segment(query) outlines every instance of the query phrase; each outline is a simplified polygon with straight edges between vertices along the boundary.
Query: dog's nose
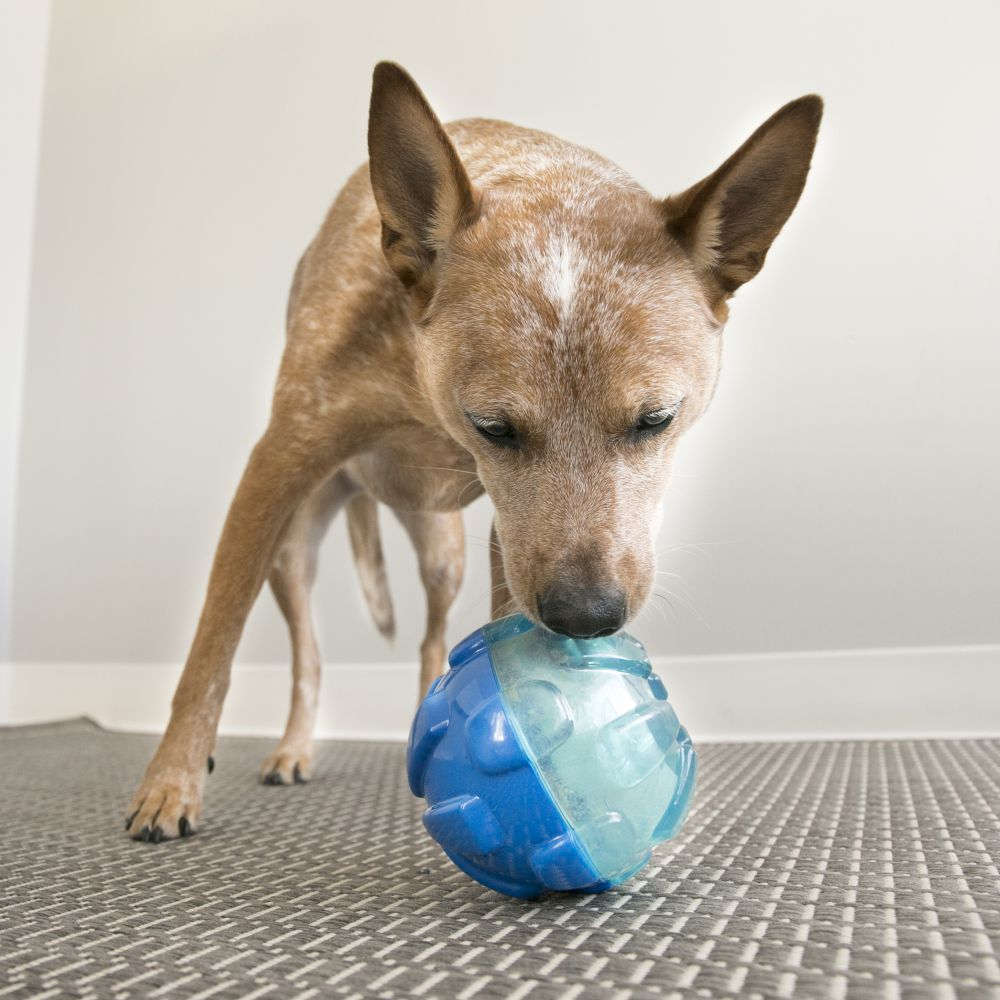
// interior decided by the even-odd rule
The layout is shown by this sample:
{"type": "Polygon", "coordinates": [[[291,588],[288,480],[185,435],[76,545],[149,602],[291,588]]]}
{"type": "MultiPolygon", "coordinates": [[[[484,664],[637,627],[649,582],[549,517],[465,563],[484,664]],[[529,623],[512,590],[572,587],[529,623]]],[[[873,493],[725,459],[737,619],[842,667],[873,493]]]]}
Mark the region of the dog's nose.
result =
{"type": "Polygon", "coordinates": [[[558,583],[550,586],[537,599],[539,614],[542,621],[551,631],[577,638],[590,638],[609,635],[621,628],[626,619],[626,596],[622,589],[613,585],[593,587],[582,587],[558,583]]]}

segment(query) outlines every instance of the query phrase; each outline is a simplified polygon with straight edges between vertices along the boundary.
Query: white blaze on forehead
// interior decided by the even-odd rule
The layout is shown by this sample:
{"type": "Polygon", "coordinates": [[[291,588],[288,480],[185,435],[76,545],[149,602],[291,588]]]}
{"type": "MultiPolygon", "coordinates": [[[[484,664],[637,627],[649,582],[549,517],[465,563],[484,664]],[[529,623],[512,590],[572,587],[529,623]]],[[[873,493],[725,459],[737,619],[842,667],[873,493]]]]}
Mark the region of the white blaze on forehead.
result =
{"type": "Polygon", "coordinates": [[[541,277],[545,293],[555,307],[561,320],[565,320],[570,316],[580,277],[584,268],[585,260],[580,248],[566,233],[550,236],[546,244],[541,262],[541,277]]]}

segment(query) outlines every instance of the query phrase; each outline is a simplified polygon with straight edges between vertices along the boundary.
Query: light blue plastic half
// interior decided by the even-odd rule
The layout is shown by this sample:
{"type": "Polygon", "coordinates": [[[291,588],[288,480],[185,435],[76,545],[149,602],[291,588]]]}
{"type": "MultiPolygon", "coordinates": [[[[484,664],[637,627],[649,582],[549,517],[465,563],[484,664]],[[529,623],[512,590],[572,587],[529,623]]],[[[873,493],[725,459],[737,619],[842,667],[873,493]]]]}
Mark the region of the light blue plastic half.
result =
{"type": "Polygon", "coordinates": [[[674,835],[683,821],[693,788],[696,759],[687,731],[681,727],[661,680],[653,673],[642,644],[627,633],[580,641],[537,627],[522,628],[526,620],[517,615],[484,628],[494,670],[513,725],[552,796],[604,880],[617,883],[648,861],[650,847],[674,835]]]}

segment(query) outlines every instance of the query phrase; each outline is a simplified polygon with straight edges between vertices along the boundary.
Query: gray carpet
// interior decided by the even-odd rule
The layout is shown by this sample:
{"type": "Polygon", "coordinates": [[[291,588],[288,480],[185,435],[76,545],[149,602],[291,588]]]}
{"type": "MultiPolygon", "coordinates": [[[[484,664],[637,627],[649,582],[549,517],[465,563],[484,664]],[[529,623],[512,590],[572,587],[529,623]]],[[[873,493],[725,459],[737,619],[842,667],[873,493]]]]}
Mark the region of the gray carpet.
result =
{"type": "Polygon", "coordinates": [[[122,810],[154,744],[152,738],[108,732],[77,722],[0,731],[0,997],[409,997],[479,998],[802,997],[1000,998],[1000,741],[806,743],[702,746],[700,786],[686,829],[637,877],[606,895],[553,897],[526,905],[486,891],[452,868],[419,824],[421,806],[406,789],[399,744],[327,743],[320,748],[316,779],[308,786],[277,788],[256,784],[256,767],[269,743],[247,739],[220,740],[203,829],[189,841],[153,847],[125,839],[122,810]]]}

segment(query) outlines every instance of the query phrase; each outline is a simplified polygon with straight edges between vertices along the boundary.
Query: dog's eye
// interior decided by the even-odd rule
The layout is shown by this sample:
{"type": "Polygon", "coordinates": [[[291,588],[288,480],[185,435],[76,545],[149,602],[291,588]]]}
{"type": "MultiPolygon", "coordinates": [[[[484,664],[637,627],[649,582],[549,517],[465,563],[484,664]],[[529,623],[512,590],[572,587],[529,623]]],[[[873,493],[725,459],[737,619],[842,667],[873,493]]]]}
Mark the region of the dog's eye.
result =
{"type": "Polygon", "coordinates": [[[676,414],[678,406],[662,408],[645,412],[637,421],[632,430],[633,435],[640,437],[650,436],[666,430],[676,414]]]}
{"type": "Polygon", "coordinates": [[[500,418],[484,417],[466,413],[466,415],[472,425],[480,435],[492,444],[503,447],[514,448],[518,447],[518,438],[515,428],[507,421],[500,418]]]}

